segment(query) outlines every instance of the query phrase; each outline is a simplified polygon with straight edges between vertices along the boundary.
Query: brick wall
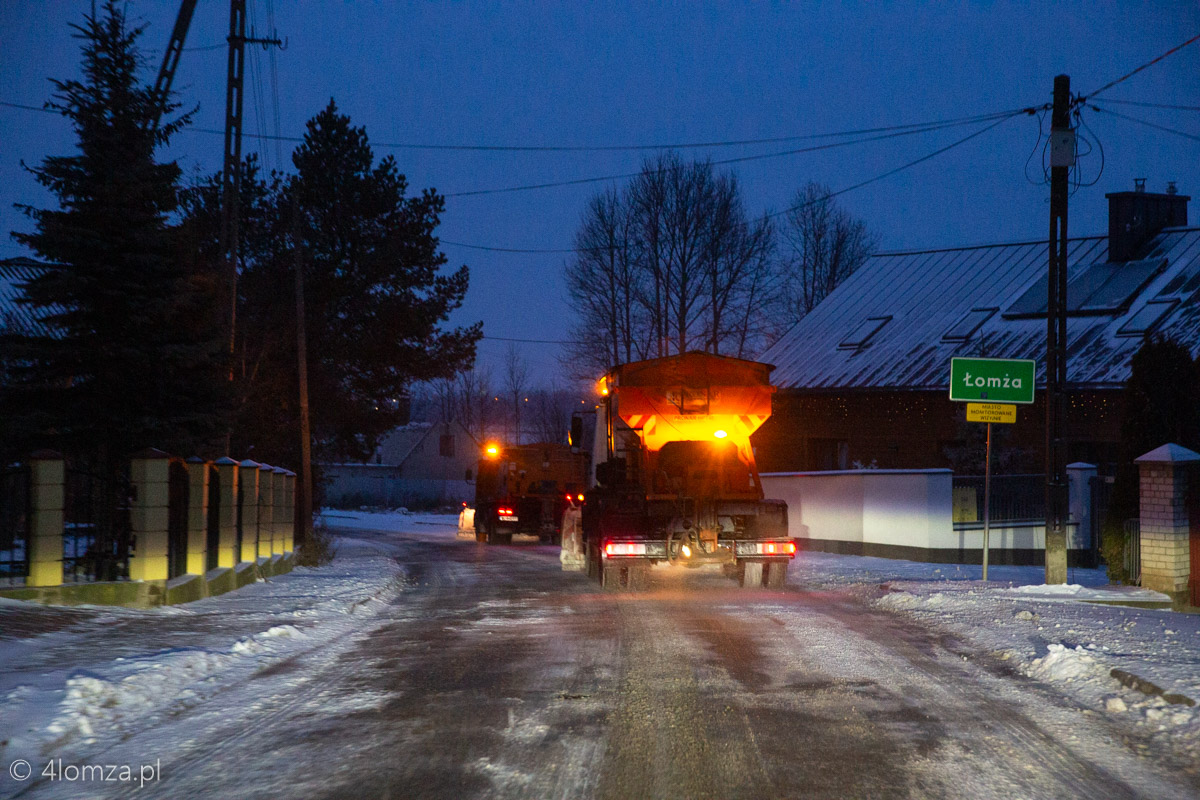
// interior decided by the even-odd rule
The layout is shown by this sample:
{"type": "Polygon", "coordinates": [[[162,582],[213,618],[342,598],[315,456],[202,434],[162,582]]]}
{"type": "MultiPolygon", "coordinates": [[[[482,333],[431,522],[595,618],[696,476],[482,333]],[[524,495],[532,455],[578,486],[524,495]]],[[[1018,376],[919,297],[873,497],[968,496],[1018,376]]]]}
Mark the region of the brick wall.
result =
{"type": "Polygon", "coordinates": [[[1182,592],[1186,589],[1190,569],[1189,558],[1189,522],[1187,506],[1188,470],[1192,466],[1187,463],[1140,463],[1140,509],[1142,586],[1172,595],[1182,592]]]}

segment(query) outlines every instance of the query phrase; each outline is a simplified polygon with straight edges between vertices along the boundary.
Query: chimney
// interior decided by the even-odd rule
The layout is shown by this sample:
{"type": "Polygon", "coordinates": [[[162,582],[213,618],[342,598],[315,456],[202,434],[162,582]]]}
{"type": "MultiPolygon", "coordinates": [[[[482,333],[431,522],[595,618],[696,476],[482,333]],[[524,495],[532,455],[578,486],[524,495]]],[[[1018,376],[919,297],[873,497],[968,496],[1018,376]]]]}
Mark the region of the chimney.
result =
{"type": "Polygon", "coordinates": [[[1134,191],[1108,193],[1109,211],[1108,262],[1123,262],[1136,259],[1142,246],[1164,228],[1186,226],[1189,196],[1178,194],[1174,182],[1170,183],[1166,193],[1146,192],[1144,179],[1136,179],[1134,191]]]}

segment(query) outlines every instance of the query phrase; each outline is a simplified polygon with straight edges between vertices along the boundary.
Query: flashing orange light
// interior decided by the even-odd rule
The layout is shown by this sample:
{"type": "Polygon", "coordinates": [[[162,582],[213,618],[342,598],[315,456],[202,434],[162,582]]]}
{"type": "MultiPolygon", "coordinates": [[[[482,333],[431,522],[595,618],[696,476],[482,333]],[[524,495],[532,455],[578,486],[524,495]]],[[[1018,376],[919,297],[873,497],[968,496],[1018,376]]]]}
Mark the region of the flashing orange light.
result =
{"type": "Polygon", "coordinates": [[[605,396],[609,395],[609,390],[607,382],[607,377],[602,377],[597,384],[597,390],[600,395],[605,396]]]}
{"type": "Polygon", "coordinates": [[[486,455],[490,458],[497,458],[500,452],[500,448],[498,444],[490,443],[485,447],[485,451],[486,455]]]}
{"type": "Polygon", "coordinates": [[[724,439],[729,435],[726,431],[722,429],[718,429],[713,434],[715,438],[720,439],[724,439]]]}
{"type": "Polygon", "coordinates": [[[581,493],[577,495],[577,499],[580,503],[584,501],[584,494],[581,493]]]}

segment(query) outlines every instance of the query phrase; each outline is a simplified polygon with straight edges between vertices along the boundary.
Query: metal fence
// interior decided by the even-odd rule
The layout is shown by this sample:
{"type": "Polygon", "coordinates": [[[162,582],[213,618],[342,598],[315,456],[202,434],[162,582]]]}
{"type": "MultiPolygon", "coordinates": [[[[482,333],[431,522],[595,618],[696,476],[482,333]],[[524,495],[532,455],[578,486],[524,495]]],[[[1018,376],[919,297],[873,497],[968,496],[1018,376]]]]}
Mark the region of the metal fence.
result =
{"type": "MultiPolygon", "coordinates": [[[[991,475],[990,498],[990,521],[997,522],[1033,521],[1045,519],[1045,476],[1040,474],[991,475]]],[[[953,477],[953,488],[960,497],[962,490],[974,490],[975,520],[982,521],[984,517],[984,476],[959,476],[953,477]]]]}
{"type": "Polygon", "coordinates": [[[63,583],[128,580],[129,560],[133,546],[130,521],[132,491],[127,475],[105,476],[94,474],[86,468],[69,465],[66,471],[63,546],[63,583]]]}
{"type": "Polygon", "coordinates": [[[0,469],[0,586],[10,587],[24,585],[29,571],[29,545],[32,515],[30,483],[31,472],[28,465],[14,464],[0,469]]]}
{"type": "Polygon", "coordinates": [[[1141,551],[1140,544],[1140,519],[1135,518],[1124,521],[1124,565],[1125,571],[1129,578],[1130,583],[1140,585],[1140,555],[1141,551]]]}

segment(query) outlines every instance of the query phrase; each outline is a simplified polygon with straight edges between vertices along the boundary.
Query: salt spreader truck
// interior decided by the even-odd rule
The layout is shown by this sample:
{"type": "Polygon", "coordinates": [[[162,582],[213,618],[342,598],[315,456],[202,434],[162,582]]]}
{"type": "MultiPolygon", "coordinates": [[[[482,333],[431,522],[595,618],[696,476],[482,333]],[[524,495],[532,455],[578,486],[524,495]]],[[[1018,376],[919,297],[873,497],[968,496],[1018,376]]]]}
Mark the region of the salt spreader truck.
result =
{"type": "MultiPolygon", "coordinates": [[[[594,483],[586,492],[582,509],[567,508],[563,524],[563,567],[583,569],[608,589],[637,589],[645,585],[651,565],[661,562],[687,567],[718,565],[743,586],[781,587],[797,544],[788,535],[786,503],[765,498],[749,437],[771,415],[771,365],[692,351],[681,355],[619,365],[600,380],[593,452],[594,483]]],[[[575,423],[572,440],[582,427],[575,423]]]]}
{"type": "Polygon", "coordinates": [[[490,544],[510,543],[514,533],[539,536],[543,541],[557,544],[561,541],[559,526],[568,507],[582,502],[586,476],[586,454],[573,451],[567,444],[550,443],[507,446],[494,442],[486,444],[477,469],[474,521],[476,540],[490,544]]]}

